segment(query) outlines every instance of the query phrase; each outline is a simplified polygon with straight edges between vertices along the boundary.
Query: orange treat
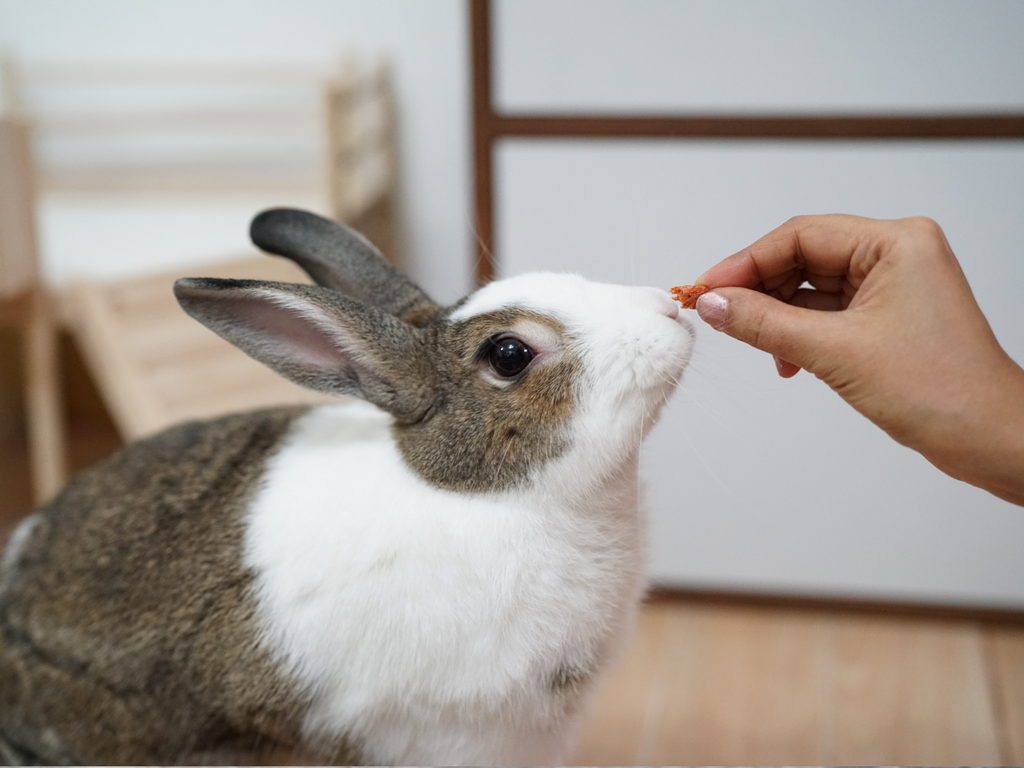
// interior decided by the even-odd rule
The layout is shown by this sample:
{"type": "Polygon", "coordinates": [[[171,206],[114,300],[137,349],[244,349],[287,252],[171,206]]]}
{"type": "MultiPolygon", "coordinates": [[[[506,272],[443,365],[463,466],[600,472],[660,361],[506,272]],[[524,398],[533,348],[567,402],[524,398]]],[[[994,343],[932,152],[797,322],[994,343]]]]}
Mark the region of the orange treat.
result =
{"type": "Polygon", "coordinates": [[[695,309],[697,298],[710,290],[709,286],[697,285],[691,285],[689,286],[679,286],[671,288],[670,292],[676,300],[680,302],[683,309],[695,309]]]}

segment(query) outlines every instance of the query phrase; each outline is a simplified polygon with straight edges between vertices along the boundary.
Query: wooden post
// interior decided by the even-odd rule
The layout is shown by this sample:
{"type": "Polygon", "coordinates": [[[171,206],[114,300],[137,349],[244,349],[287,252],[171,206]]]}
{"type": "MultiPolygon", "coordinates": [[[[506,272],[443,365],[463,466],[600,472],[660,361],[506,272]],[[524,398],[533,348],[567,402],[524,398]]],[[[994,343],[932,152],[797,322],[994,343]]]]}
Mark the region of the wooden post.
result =
{"type": "Polygon", "coordinates": [[[0,311],[0,318],[18,326],[22,333],[24,397],[31,463],[34,499],[38,504],[47,501],[58,491],[65,477],[65,434],[57,357],[56,325],[50,303],[42,284],[36,234],[34,169],[31,154],[30,126],[23,120],[14,116],[0,117],[0,311]]]}
{"type": "Polygon", "coordinates": [[[17,296],[41,283],[37,245],[35,212],[35,188],[31,150],[30,127],[25,120],[12,115],[0,118],[0,299],[17,296]]]}
{"type": "Polygon", "coordinates": [[[325,86],[324,115],[328,198],[332,217],[356,228],[369,238],[393,264],[401,265],[396,204],[398,163],[396,118],[389,63],[385,60],[378,61],[369,69],[359,69],[348,59],[325,86]]]}
{"type": "Polygon", "coordinates": [[[357,169],[358,155],[358,139],[355,121],[355,110],[357,98],[357,73],[353,61],[345,60],[340,67],[338,74],[330,79],[326,86],[324,97],[324,115],[326,139],[328,196],[332,217],[341,222],[350,223],[355,212],[359,207],[360,189],[357,169]]]}
{"type": "Polygon", "coordinates": [[[365,151],[379,166],[378,189],[375,194],[376,200],[369,211],[362,230],[392,263],[400,268],[405,268],[404,253],[401,243],[399,191],[399,149],[398,118],[390,62],[384,58],[375,63],[370,79],[373,109],[379,114],[376,133],[372,139],[372,148],[365,151]]]}
{"type": "Polygon", "coordinates": [[[24,385],[24,405],[27,417],[28,441],[31,465],[33,497],[37,505],[47,502],[62,488],[66,475],[65,424],[58,358],[56,322],[49,296],[41,287],[32,291],[29,312],[22,329],[24,385]]]}
{"type": "Polygon", "coordinates": [[[476,242],[475,277],[478,286],[488,283],[495,275],[495,263],[494,250],[495,245],[493,195],[493,146],[495,138],[495,116],[493,108],[491,86],[491,57],[490,40],[491,34],[490,5],[488,0],[470,0],[472,64],[472,100],[474,183],[474,219],[476,242]]]}

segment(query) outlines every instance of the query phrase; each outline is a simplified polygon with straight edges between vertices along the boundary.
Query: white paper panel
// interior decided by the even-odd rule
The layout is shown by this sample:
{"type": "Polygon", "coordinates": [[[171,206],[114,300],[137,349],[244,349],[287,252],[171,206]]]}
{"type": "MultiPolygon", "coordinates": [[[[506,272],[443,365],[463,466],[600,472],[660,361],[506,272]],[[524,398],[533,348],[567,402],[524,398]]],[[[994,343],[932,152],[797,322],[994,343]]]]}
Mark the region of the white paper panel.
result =
{"type": "MultiPolygon", "coordinates": [[[[806,372],[789,381],[778,379],[771,358],[717,333],[699,323],[697,351],[682,387],[644,450],[644,471],[650,482],[653,572],[659,582],[681,585],[1024,607],[1024,511],[943,475],[916,454],[897,445],[806,372]]],[[[565,269],[608,281],[667,286],[690,282],[708,267],[798,213],[845,212],[877,217],[929,214],[943,226],[998,337],[1017,361],[1024,359],[1024,143],[900,144],[669,142],[632,143],[515,140],[498,148],[498,249],[504,274],[539,269],[565,269]]]]}
{"type": "Polygon", "coordinates": [[[572,112],[604,111],[663,112],[797,112],[1024,110],[1024,4],[1016,0],[855,0],[832,2],[809,0],[495,0],[495,95],[498,106],[507,111],[572,112]]]}

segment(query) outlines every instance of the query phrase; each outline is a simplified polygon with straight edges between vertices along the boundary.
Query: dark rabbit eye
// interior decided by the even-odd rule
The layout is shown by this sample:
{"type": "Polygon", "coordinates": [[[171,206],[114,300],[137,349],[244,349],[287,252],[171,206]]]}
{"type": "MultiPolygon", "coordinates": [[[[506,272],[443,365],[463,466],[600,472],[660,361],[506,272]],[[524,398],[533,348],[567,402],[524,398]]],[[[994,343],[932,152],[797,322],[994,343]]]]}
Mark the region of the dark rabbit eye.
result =
{"type": "Polygon", "coordinates": [[[494,371],[502,377],[513,377],[522,372],[532,360],[534,356],[533,350],[520,340],[513,337],[505,337],[491,341],[487,356],[494,371]]]}

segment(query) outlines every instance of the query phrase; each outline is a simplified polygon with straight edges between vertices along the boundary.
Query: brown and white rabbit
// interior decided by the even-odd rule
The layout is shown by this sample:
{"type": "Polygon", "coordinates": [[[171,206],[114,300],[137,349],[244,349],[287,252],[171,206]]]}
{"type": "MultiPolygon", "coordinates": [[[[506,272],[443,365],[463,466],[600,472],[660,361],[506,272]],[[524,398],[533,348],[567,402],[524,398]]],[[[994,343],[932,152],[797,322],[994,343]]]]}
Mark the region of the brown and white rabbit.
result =
{"type": "Polygon", "coordinates": [[[551,763],[564,759],[595,680],[628,633],[644,588],[643,517],[638,504],[638,448],[687,364],[693,334],[667,293],[656,289],[603,285],[565,274],[530,274],[491,283],[450,308],[439,307],[354,232],[311,213],[279,209],[256,216],[251,233],[258,246],[297,261],[319,285],[185,278],[174,291],[187,312],[281,375],[315,390],[360,396],[366,403],[270,410],[181,425],[134,444],[73,480],[58,498],[15,530],[0,566],[0,756],[14,763],[203,763],[295,760],[415,764],[551,763]]]}

